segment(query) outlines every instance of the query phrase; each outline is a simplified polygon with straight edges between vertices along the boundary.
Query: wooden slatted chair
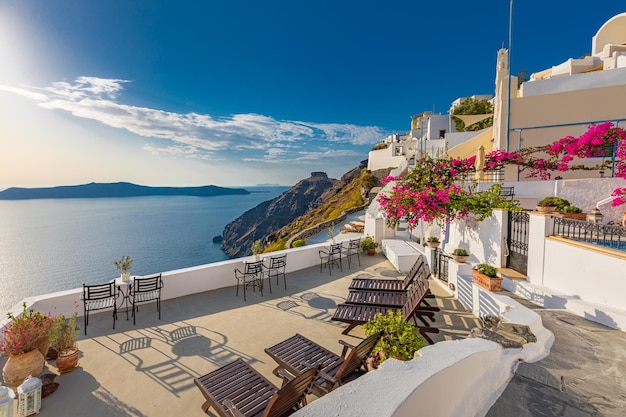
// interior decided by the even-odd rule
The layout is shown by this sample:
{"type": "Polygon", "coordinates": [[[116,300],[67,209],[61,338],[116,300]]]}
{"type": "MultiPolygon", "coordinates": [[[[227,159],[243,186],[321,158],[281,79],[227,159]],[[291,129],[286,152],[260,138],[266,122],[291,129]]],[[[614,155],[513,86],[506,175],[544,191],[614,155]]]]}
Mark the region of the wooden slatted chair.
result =
{"type": "Polygon", "coordinates": [[[399,310],[402,310],[405,322],[411,320],[419,329],[421,334],[430,344],[434,343],[427,333],[438,333],[439,329],[428,326],[421,316],[428,313],[420,312],[420,305],[428,290],[419,285],[412,285],[409,289],[409,293],[405,304],[401,307],[392,307],[364,304],[339,304],[331,320],[348,323],[349,325],[342,333],[347,335],[352,329],[374,319],[378,312],[385,316],[389,310],[394,313],[399,310]],[[416,323],[419,318],[425,326],[420,326],[416,323]]]}
{"type": "Polygon", "coordinates": [[[132,308],[133,324],[136,322],[136,311],[138,311],[138,304],[156,301],[156,304],[159,320],[161,319],[161,290],[163,287],[163,283],[161,274],[151,277],[139,278],[135,277],[132,285],[130,289],[129,296],[132,308]]]}
{"type": "Polygon", "coordinates": [[[356,278],[353,279],[349,287],[350,290],[365,290],[388,291],[395,291],[406,292],[414,279],[421,266],[425,264],[425,257],[421,254],[420,254],[414,265],[405,277],[403,281],[388,279],[356,278]]]}
{"type": "Polygon", "coordinates": [[[203,376],[194,379],[195,385],[199,388],[206,400],[201,407],[205,413],[212,407],[219,416],[226,417],[234,416],[239,417],[283,417],[289,415],[306,404],[306,395],[311,388],[314,379],[319,371],[319,367],[310,368],[284,384],[280,389],[273,384],[241,359],[237,360],[203,376]]]}
{"type": "Polygon", "coordinates": [[[87,336],[87,327],[89,320],[89,312],[92,311],[107,309],[113,309],[112,313],[113,319],[113,329],[115,329],[115,322],[117,319],[117,310],[116,301],[120,294],[117,290],[114,282],[110,282],[105,284],[91,285],[87,285],[83,284],[83,293],[81,297],[84,305],[84,332],[87,336]]]}
{"type": "Polygon", "coordinates": [[[337,243],[335,244],[331,244],[329,248],[325,249],[319,250],[320,264],[320,272],[322,272],[324,266],[327,266],[329,270],[329,274],[332,275],[332,267],[337,264],[342,272],[342,262],[341,258],[342,254],[342,243],[337,243]]]}
{"type": "Polygon", "coordinates": [[[314,382],[313,389],[316,394],[323,395],[329,392],[335,387],[355,379],[366,372],[365,362],[383,333],[378,332],[364,340],[357,346],[353,346],[342,340],[337,341],[343,346],[341,357],[303,336],[299,334],[264,350],[279,366],[274,370],[274,374],[278,375],[281,369],[292,375],[297,375],[303,372],[309,364],[321,365],[321,371],[314,382]]]}

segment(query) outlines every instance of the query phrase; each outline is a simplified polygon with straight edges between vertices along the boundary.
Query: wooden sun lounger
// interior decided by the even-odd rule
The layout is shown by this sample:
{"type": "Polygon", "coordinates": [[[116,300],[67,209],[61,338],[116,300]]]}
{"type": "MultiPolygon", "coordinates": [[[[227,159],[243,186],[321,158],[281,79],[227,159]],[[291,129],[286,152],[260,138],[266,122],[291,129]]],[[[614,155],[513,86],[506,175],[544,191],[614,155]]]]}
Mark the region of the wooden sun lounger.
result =
{"type": "Polygon", "coordinates": [[[425,257],[421,254],[409,272],[402,281],[391,279],[354,278],[349,287],[350,290],[365,290],[388,291],[395,291],[406,292],[408,288],[414,279],[421,266],[425,264],[425,257]]]}
{"type": "Polygon", "coordinates": [[[273,384],[240,358],[233,362],[203,376],[194,379],[194,383],[199,388],[206,400],[201,408],[206,413],[211,406],[219,416],[226,417],[234,416],[257,417],[283,417],[289,415],[306,404],[306,395],[310,389],[314,379],[319,371],[319,367],[305,369],[303,372],[284,384],[280,389],[273,384]]]}
{"type": "Polygon", "coordinates": [[[405,322],[411,320],[420,330],[421,335],[430,343],[434,343],[427,333],[438,333],[439,329],[428,326],[421,316],[423,314],[427,314],[420,311],[420,304],[427,293],[425,287],[418,285],[414,285],[409,288],[408,298],[402,307],[391,307],[363,304],[339,304],[331,320],[344,322],[350,324],[342,333],[347,334],[354,328],[374,319],[377,313],[386,314],[390,311],[394,313],[399,310],[402,310],[405,322]],[[424,323],[423,327],[418,326],[417,319],[420,319],[424,323]]]}
{"type": "Polygon", "coordinates": [[[307,338],[299,334],[264,350],[279,365],[274,371],[275,375],[282,369],[293,375],[298,375],[306,370],[307,365],[321,365],[321,370],[314,382],[313,389],[316,394],[323,395],[329,392],[335,387],[355,379],[366,372],[364,364],[381,336],[380,332],[367,338],[355,347],[341,340],[338,342],[344,346],[341,356],[330,351],[307,338]]]}

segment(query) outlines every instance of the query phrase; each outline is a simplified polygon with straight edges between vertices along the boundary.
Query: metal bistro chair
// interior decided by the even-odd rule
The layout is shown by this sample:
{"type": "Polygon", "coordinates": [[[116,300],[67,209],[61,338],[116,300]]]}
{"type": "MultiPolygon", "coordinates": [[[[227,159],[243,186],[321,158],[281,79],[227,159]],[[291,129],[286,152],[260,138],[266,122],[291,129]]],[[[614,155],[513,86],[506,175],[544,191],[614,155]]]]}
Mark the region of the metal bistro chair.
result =
{"type": "MultiPolygon", "coordinates": [[[[246,301],[246,286],[252,285],[254,290],[257,286],[260,290],[262,296],[263,294],[263,288],[264,270],[263,259],[258,261],[250,262],[244,262],[244,272],[238,269],[235,269],[235,276],[237,283],[236,295],[238,296],[239,284],[241,283],[243,287],[244,297],[244,301],[246,301]]],[[[271,280],[267,279],[269,284],[271,294],[271,280]]]]}
{"type": "Polygon", "coordinates": [[[87,327],[89,320],[89,312],[93,311],[113,308],[113,329],[115,329],[115,322],[117,319],[116,299],[121,295],[116,290],[115,282],[110,282],[105,284],[91,285],[87,285],[83,284],[83,293],[81,297],[84,305],[84,332],[87,336],[87,327]]]}
{"type": "Polygon", "coordinates": [[[334,265],[338,265],[342,273],[342,264],[341,259],[342,247],[342,243],[337,243],[335,244],[331,244],[329,248],[325,249],[319,250],[320,264],[320,272],[322,272],[324,266],[328,266],[330,275],[332,275],[332,268],[334,265]]]}
{"type": "Polygon", "coordinates": [[[132,308],[133,324],[136,322],[136,312],[138,308],[137,304],[154,301],[156,301],[156,303],[159,320],[161,319],[161,290],[164,286],[161,274],[152,277],[140,278],[135,277],[133,284],[130,289],[129,297],[130,299],[132,308]]]}
{"type": "Polygon", "coordinates": [[[345,251],[346,256],[348,263],[348,267],[350,270],[351,264],[351,257],[355,255],[357,256],[359,266],[361,265],[360,262],[360,258],[359,254],[361,250],[360,244],[361,240],[361,238],[355,238],[357,239],[352,239],[348,241],[348,245],[345,251]]]}
{"type": "Polygon", "coordinates": [[[286,290],[286,254],[279,256],[274,256],[269,259],[269,264],[267,267],[268,280],[271,280],[271,276],[276,276],[278,286],[279,282],[279,276],[283,275],[282,276],[284,281],[284,286],[286,290]]]}

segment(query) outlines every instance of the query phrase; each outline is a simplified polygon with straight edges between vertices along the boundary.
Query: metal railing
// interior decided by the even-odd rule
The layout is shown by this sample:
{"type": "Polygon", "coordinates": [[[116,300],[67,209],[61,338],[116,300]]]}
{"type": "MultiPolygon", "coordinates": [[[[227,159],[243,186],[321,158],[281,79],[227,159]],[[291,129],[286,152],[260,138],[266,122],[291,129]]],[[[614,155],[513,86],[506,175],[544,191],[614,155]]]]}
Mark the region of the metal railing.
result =
{"type": "Polygon", "coordinates": [[[433,271],[433,275],[444,282],[448,282],[448,267],[451,256],[447,254],[438,247],[434,252],[433,271]]]}
{"type": "Polygon", "coordinates": [[[554,222],[553,235],[572,240],[604,246],[604,247],[626,251],[626,228],[618,225],[609,225],[598,223],[589,223],[591,222],[555,217],[554,222]]]}

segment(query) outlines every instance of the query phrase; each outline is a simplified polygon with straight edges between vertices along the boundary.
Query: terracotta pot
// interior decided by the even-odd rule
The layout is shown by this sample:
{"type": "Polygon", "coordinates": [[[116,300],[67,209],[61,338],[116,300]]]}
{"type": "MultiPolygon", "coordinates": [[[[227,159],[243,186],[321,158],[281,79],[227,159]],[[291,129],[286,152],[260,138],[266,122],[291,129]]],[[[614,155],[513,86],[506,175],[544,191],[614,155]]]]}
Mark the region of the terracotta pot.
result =
{"type": "Polygon", "coordinates": [[[435,249],[433,248],[438,248],[440,246],[441,242],[426,242],[429,247],[435,249]]]}
{"type": "Polygon", "coordinates": [[[586,221],[587,214],[585,213],[564,213],[563,216],[563,218],[578,220],[582,221],[586,221]]]}
{"type": "Polygon", "coordinates": [[[453,260],[458,263],[464,263],[469,259],[469,255],[451,255],[453,260]]]}
{"type": "Polygon", "coordinates": [[[502,277],[488,277],[488,276],[478,272],[475,268],[472,271],[472,281],[481,287],[488,290],[494,292],[502,292],[502,277]]]}
{"type": "Polygon", "coordinates": [[[60,373],[67,373],[72,371],[76,368],[78,364],[79,355],[78,348],[68,352],[59,353],[56,359],[56,366],[60,373]]]}
{"type": "Polygon", "coordinates": [[[40,340],[37,344],[37,348],[44,357],[45,359],[47,356],[50,345],[50,341],[48,337],[45,337],[40,340]]]}
{"type": "Polygon", "coordinates": [[[13,388],[19,386],[29,376],[37,376],[43,369],[45,361],[44,357],[38,349],[34,349],[29,352],[18,355],[10,355],[3,369],[3,380],[5,385],[13,388]]]}
{"type": "Polygon", "coordinates": [[[367,250],[368,255],[370,256],[374,256],[376,252],[375,248],[371,248],[367,250]]]}

